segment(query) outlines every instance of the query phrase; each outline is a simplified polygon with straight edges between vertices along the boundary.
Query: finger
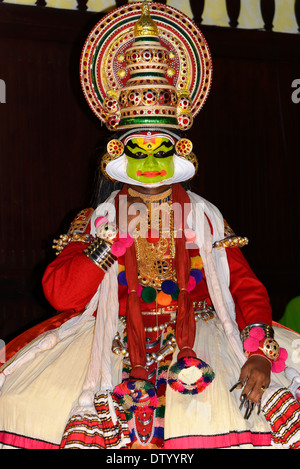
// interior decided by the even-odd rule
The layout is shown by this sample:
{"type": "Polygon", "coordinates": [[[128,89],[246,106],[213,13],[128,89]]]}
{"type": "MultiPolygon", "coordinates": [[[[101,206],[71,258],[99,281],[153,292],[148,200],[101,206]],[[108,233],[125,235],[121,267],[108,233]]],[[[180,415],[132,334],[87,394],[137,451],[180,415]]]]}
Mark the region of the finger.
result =
{"type": "Polygon", "coordinates": [[[246,394],[242,394],[240,400],[241,400],[241,404],[240,405],[239,410],[242,410],[244,404],[246,400],[246,396],[247,398],[246,394]]]}
{"type": "Polygon", "coordinates": [[[248,376],[244,383],[243,394],[245,394],[247,397],[248,400],[249,396],[253,389],[255,385],[255,380],[254,378],[250,376],[249,378],[248,376]]]}
{"type": "Polygon", "coordinates": [[[259,415],[261,411],[261,399],[257,405],[258,406],[257,415],[259,415]]]}
{"type": "Polygon", "coordinates": [[[232,386],[232,388],[230,388],[230,392],[231,392],[236,389],[240,389],[244,386],[243,385],[242,381],[238,381],[237,383],[232,386]]]}
{"type": "Polygon", "coordinates": [[[248,368],[244,366],[245,367],[242,367],[240,375],[239,380],[243,385],[243,387],[246,383],[248,379],[248,368]]]}
{"type": "Polygon", "coordinates": [[[258,404],[260,401],[264,392],[265,388],[261,383],[260,381],[256,381],[256,382],[252,384],[252,389],[250,390],[245,390],[245,392],[248,391],[248,393],[247,394],[247,398],[256,404],[258,404]]]}
{"type": "Polygon", "coordinates": [[[255,403],[251,401],[248,400],[247,402],[245,415],[244,416],[245,419],[248,420],[253,410],[255,403]]]}

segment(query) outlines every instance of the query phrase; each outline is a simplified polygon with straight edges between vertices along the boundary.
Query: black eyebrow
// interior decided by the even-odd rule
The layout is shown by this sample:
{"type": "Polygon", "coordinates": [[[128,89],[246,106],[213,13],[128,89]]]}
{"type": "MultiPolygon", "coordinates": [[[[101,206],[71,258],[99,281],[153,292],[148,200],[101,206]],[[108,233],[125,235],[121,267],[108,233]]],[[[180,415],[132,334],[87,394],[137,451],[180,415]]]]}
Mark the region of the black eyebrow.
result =
{"type": "Polygon", "coordinates": [[[140,159],[145,158],[147,157],[147,153],[143,153],[143,156],[138,156],[130,151],[136,148],[139,148],[142,152],[143,150],[138,144],[134,143],[133,143],[129,141],[126,145],[124,149],[124,151],[126,155],[136,159],[140,159]]]}
{"type": "Polygon", "coordinates": [[[170,141],[166,142],[162,142],[159,147],[158,147],[154,150],[155,152],[162,146],[166,146],[168,149],[168,147],[172,147],[174,146],[172,142],[170,141]]]}
{"type": "Polygon", "coordinates": [[[169,142],[164,142],[156,149],[155,150],[154,157],[159,158],[166,158],[173,155],[174,151],[174,146],[171,141],[167,141],[169,142]],[[161,147],[164,146],[167,148],[170,148],[170,150],[165,152],[162,156],[156,156],[160,147],[161,147]]]}

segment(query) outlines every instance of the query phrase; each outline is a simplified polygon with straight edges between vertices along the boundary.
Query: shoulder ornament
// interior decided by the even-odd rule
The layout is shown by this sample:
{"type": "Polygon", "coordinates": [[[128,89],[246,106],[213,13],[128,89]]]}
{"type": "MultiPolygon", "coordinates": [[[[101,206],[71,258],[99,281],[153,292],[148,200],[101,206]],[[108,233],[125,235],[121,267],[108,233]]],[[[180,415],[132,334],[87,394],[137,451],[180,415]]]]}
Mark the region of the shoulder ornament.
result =
{"type": "Polygon", "coordinates": [[[218,249],[224,248],[235,247],[240,247],[240,248],[248,244],[249,242],[248,238],[246,237],[237,236],[232,229],[228,224],[226,220],[224,220],[224,238],[215,242],[212,247],[218,249]]]}
{"type": "Polygon", "coordinates": [[[90,233],[85,233],[87,227],[93,213],[93,208],[88,208],[79,212],[71,224],[67,234],[61,234],[58,240],[54,239],[52,248],[56,249],[56,255],[60,254],[67,245],[72,242],[82,242],[89,243],[91,239],[90,233]]]}

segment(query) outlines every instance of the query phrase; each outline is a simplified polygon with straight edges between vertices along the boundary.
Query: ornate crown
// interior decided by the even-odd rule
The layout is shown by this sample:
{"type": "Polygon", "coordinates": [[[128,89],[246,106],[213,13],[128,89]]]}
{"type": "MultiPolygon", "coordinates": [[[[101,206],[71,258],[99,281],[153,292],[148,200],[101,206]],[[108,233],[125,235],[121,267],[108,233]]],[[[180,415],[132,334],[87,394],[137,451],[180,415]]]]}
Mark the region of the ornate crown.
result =
{"type": "Polygon", "coordinates": [[[81,82],[85,96],[90,106],[99,119],[111,130],[124,130],[132,128],[159,127],[186,130],[192,126],[193,120],[204,104],[210,89],[212,77],[212,63],[210,53],[204,37],[196,25],[185,15],[175,8],[154,2],[143,1],[142,3],[129,4],[114,10],[97,23],[87,38],[82,54],[80,66],[81,82]]]}

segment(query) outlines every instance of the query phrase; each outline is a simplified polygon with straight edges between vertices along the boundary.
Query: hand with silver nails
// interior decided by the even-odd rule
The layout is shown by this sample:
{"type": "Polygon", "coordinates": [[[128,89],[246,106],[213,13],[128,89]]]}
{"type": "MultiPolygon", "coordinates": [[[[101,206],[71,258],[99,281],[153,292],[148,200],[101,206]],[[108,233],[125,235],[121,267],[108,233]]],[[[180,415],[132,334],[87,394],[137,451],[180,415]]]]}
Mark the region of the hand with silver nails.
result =
{"type": "Polygon", "coordinates": [[[261,399],[264,392],[270,384],[271,364],[267,358],[257,355],[252,355],[246,362],[242,368],[238,382],[229,390],[231,392],[236,389],[242,389],[240,398],[241,402],[240,409],[241,410],[245,407],[244,419],[248,419],[256,405],[258,409],[258,414],[260,413],[261,405],[261,399]]]}

